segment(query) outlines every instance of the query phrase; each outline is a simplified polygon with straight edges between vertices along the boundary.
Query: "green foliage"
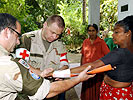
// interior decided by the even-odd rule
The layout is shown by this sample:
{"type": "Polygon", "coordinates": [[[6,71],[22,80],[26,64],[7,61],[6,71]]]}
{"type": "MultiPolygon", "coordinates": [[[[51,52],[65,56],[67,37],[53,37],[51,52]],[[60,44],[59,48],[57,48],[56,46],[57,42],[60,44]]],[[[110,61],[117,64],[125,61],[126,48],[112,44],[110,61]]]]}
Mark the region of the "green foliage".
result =
{"type": "Polygon", "coordinates": [[[103,30],[109,30],[110,31],[111,30],[112,31],[114,24],[115,23],[117,22],[117,14],[118,16],[117,10],[118,0],[101,0],[100,3],[101,1],[100,10],[100,29],[103,30]]]}
{"type": "Polygon", "coordinates": [[[29,12],[29,14],[33,15],[35,20],[38,22],[44,22],[47,18],[49,16],[55,13],[54,9],[56,8],[56,2],[54,2],[58,0],[24,0],[26,1],[26,5],[30,6],[30,8],[28,8],[29,12]]]}
{"type": "MultiPolygon", "coordinates": [[[[14,16],[20,21],[22,28],[22,33],[23,33],[39,29],[41,27],[42,27],[43,22],[48,18],[46,17],[53,15],[55,13],[54,9],[56,8],[57,4],[60,1],[58,0],[50,0],[52,1],[48,0],[0,0],[0,13],[8,13],[14,16]]],[[[56,13],[58,13],[57,11],[56,13]]]]}
{"type": "Polygon", "coordinates": [[[33,16],[28,14],[29,11],[25,8],[30,8],[30,6],[26,5],[25,4],[25,0],[1,0],[0,5],[1,5],[0,9],[0,13],[8,13],[14,16],[20,21],[22,29],[22,33],[28,32],[29,31],[38,29],[38,27],[35,22],[35,20],[33,20],[34,18],[33,16]]]}
{"type": "Polygon", "coordinates": [[[84,39],[86,38],[86,24],[84,25],[82,25],[82,2],[80,1],[69,1],[69,3],[67,2],[68,3],[64,2],[65,3],[61,2],[61,4],[56,5],[60,8],[59,10],[60,14],[64,19],[66,24],[66,28],[69,28],[71,31],[72,32],[68,35],[66,31],[63,35],[63,38],[62,39],[67,46],[67,48],[71,51],[77,51],[77,49],[80,49],[84,39]],[[75,3],[70,3],[73,2],[75,3]]]}
{"type": "Polygon", "coordinates": [[[27,15],[27,16],[20,20],[21,21],[22,33],[28,32],[39,29],[37,24],[34,20],[34,19],[33,15],[27,15]]]}
{"type": "MultiPolygon", "coordinates": [[[[88,38],[86,30],[87,23],[86,22],[83,26],[82,10],[82,6],[83,0],[0,0],[0,13],[8,13],[16,17],[20,22],[22,26],[22,33],[23,33],[39,29],[48,16],[50,16],[54,14],[60,14],[64,19],[66,24],[66,28],[65,31],[68,27],[70,30],[70,34],[67,34],[66,30],[63,35],[62,39],[67,46],[69,51],[77,51],[80,49],[84,39],[87,38],[88,38]]],[[[117,21],[117,8],[118,0],[100,0],[101,3],[100,8],[100,18],[101,16],[100,23],[100,29],[102,30],[106,30],[111,31],[113,28],[114,23],[117,21]]],[[[88,6],[86,6],[86,17],[88,20],[88,6]]],[[[86,0],[86,3],[88,3],[88,0],[86,0]]]]}
{"type": "Polygon", "coordinates": [[[25,7],[24,4],[26,3],[22,0],[17,1],[19,0],[1,0],[0,5],[1,5],[0,10],[1,13],[7,13],[11,14],[16,17],[18,18],[22,18],[24,16],[25,10],[24,11],[25,7]]]}

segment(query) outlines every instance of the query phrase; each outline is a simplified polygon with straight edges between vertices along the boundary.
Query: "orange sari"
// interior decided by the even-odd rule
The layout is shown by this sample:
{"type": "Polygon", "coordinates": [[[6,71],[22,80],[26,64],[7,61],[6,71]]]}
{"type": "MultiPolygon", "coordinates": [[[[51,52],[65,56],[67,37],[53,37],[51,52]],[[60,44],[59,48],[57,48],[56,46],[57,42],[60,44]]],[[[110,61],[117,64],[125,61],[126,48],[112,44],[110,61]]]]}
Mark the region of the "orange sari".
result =
{"type": "MultiPolygon", "coordinates": [[[[95,41],[94,41],[92,45],[89,39],[89,38],[84,40],[81,53],[82,53],[82,64],[83,64],[87,63],[92,62],[99,59],[111,51],[109,49],[104,41],[105,40],[103,40],[98,37],[97,37],[95,41]]],[[[82,83],[81,99],[82,100],[99,100],[100,92],[100,87],[102,83],[104,74],[102,73],[98,74],[95,77],[88,80],[82,83]]]]}

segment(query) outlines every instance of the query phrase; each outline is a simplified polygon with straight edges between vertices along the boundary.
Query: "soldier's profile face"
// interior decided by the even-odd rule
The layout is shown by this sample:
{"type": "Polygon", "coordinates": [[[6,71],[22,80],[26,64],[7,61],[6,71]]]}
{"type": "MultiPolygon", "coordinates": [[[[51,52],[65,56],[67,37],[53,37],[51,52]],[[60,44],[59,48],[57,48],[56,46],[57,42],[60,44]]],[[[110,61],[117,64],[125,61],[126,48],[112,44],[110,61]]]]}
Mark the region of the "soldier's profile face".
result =
{"type": "Polygon", "coordinates": [[[9,52],[13,52],[15,47],[16,47],[16,45],[19,45],[20,43],[19,37],[18,34],[16,32],[21,33],[21,26],[19,22],[16,22],[16,29],[14,29],[15,31],[11,31],[10,33],[11,33],[8,40],[8,46],[7,46],[7,49],[9,52]],[[16,31],[16,32],[15,32],[16,31]]]}

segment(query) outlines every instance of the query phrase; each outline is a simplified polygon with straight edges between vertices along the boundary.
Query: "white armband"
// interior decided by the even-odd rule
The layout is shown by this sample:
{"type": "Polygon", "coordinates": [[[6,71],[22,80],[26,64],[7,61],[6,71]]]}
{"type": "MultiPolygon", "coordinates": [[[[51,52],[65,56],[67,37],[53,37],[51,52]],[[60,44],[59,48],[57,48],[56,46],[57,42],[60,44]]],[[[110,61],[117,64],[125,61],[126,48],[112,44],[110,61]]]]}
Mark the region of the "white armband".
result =
{"type": "Polygon", "coordinates": [[[67,70],[63,70],[55,71],[53,73],[53,77],[58,78],[69,78],[71,75],[70,69],[65,69],[67,70]]]}

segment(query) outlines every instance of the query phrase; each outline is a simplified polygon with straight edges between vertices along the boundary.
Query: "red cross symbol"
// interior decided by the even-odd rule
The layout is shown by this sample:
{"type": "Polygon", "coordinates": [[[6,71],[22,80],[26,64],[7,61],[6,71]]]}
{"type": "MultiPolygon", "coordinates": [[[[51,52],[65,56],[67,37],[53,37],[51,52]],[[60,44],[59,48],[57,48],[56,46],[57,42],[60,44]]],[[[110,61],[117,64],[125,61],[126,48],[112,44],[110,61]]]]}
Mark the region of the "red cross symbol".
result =
{"type": "Polygon", "coordinates": [[[21,57],[24,59],[27,57],[29,57],[29,54],[26,53],[26,50],[24,50],[22,54],[22,52],[19,54],[23,56],[21,57]]]}

